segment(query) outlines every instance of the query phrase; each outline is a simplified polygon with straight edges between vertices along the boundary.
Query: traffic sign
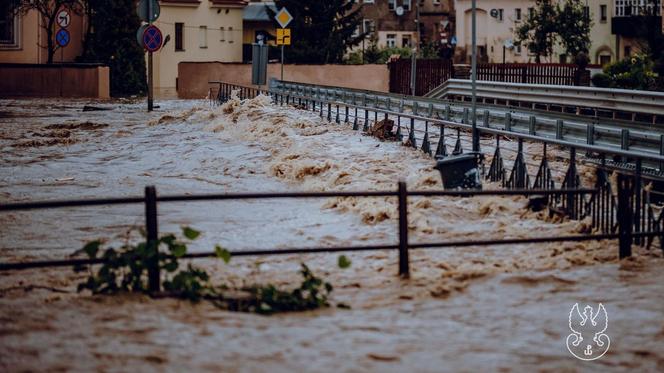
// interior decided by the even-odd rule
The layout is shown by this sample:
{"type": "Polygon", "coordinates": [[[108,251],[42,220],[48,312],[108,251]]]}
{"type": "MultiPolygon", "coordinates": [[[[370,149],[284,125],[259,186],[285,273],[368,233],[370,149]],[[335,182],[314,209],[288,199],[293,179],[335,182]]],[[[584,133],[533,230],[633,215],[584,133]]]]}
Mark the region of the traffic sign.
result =
{"type": "Polygon", "coordinates": [[[292,15],[289,13],[285,7],[284,7],[276,14],[275,18],[281,27],[282,28],[286,28],[286,27],[293,19],[292,15]]]}
{"type": "Polygon", "coordinates": [[[57,43],[60,47],[64,47],[69,44],[70,40],[70,36],[69,32],[65,29],[60,29],[56,34],[56,41],[57,43]]]}
{"type": "Polygon", "coordinates": [[[149,27],[149,24],[142,24],[137,31],[136,35],[136,39],[138,44],[141,48],[144,48],[143,37],[144,33],[146,28],[149,27]]]}
{"type": "Polygon", "coordinates": [[[160,13],[160,8],[158,0],[141,0],[137,5],[137,14],[142,21],[147,22],[152,22],[156,21],[159,17],[160,13]],[[151,6],[152,13],[148,20],[148,7],[151,6]]]}
{"type": "Polygon", "coordinates": [[[277,29],[277,45],[291,45],[291,30],[287,28],[279,28],[281,29],[277,29]]]}
{"type": "Polygon", "coordinates": [[[69,12],[67,10],[63,10],[58,13],[56,20],[58,25],[62,28],[66,28],[70,25],[71,19],[69,12]]]}
{"type": "Polygon", "coordinates": [[[143,44],[145,48],[150,52],[154,52],[160,49],[162,45],[163,41],[162,33],[157,27],[153,25],[149,25],[145,30],[143,34],[143,44]]]}

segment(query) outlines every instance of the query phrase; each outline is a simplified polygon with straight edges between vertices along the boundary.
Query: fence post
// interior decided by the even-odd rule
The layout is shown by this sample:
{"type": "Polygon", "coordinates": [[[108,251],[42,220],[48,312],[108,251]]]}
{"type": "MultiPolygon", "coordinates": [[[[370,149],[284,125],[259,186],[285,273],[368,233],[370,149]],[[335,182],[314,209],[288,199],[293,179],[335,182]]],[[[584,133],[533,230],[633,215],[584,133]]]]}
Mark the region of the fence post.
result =
{"type": "Polygon", "coordinates": [[[409,266],[408,243],[408,232],[407,209],[407,187],[405,181],[400,181],[398,184],[398,201],[399,223],[399,275],[403,278],[409,278],[409,266]]]}
{"type": "Polygon", "coordinates": [[[630,202],[630,199],[633,192],[633,185],[632,180],[628,175],[620,174],[618,176],[618,208],[617,212],[619,236],[619,258],[622,259],[631,256],[632,234],[632,210],[630,202]]]}
{"type": "Polygon", "coordinates": [[[156,188],[153,186],[147,186],[145,189],[145,209],[146,223],[147,245],[149,250],[153,252],[149,263],[148,272],[148,284],[150,292],[156,292],[160,291],[160,276],[158,252],[158,229],[156,188]]]}

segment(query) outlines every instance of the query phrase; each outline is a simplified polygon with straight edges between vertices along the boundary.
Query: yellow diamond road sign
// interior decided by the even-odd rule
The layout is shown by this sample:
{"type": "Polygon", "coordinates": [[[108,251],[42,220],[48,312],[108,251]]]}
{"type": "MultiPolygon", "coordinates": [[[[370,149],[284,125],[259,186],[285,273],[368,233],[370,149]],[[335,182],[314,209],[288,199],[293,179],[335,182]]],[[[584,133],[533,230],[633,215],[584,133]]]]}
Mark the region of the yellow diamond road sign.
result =
{"type": "Polygon", "coordinates": [[[284,6],[277,14],[275,18],[281,27],[282,28],[286,28],[287,25],[291,22],[293,18],[291,14],[289,13],[285,7],[284,6]]]}
{"type": "Polygon", "coordinates": [[[279,28],[281,29],[277,29],[277,45],[291,45],[291,34],[290,29],[285,29],[279,28]]]}

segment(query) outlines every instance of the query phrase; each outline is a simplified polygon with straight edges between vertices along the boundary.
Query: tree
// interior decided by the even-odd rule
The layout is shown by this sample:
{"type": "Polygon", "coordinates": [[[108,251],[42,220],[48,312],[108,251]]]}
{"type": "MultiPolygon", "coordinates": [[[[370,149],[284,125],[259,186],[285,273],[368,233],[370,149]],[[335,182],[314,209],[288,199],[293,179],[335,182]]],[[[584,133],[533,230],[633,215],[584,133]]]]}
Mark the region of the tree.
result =
{"type": "MultiPolygon", "coordinates": [[[[316,64],[341,63],[346,52],[350,48],[360,44],[366,34],[358,31],[362,24],[361,6],[353,10],[355,2],[344,0],[275,0],[276,9],[286,7],[294,18],[288,27],[292,30],[292,45],[286,48],[288,55],[288,61],[296,63],[312,63],[316,64]]],[[[276,23],[274,19],[276,14],[272,9],[267,8],[270,18],[276,23]]]]}
{"type": "Polygon", "coordinates": [[[574,57],[578,56],[582,52],[587,54],[591,46],[590,33],[592,22],[589,15],[585,11],[585,7],[581,0],[566,0],[562,8],[558,7],[557,11],[557,33],[560,38],[561,45],[565,50],[567,55],[574,57]]]}
{"type": "Polygon", "coordinates": [[[47,64],[53,63],[53,58],[56,52],[60,47],[55,40],[55,28],[57,15],[61,10],[66,9],[79,14],[81,13],[81,4],[79,0],[11,0],[14,14],[19,14],[24,15],[33,10],[37,11],[41,19],[40,26],[45,32],[47,41],[46,49],[47,51],[47,64]]]}
{"type": "Polygon", "coordinates": [[[516,42],[519,44],[525,44],[529,51],[536,55],[536,62],[540,64],[542,56],[552,56],[557,31],[559,26],[556,20],[558,12],[556,7],[551,0],[536,0],[536,5],[531,14],[529,14],[523,24],[516,29],[516,42]]]}
{"type": "Polygon", "coordinates": [[[135,35],[141,23],[135,11],[135,0],[84,0],[84,8],[90,18],[89,22],[90,26],[84,44],[85,48],[81,61],[86,62],[96,62],[108,65],[110,69],[110,86],[111,94],[115,96],[120,95],[140,94],[145,92],[147,87],[146,78],[145,51],[138,45],[135,35]]]}

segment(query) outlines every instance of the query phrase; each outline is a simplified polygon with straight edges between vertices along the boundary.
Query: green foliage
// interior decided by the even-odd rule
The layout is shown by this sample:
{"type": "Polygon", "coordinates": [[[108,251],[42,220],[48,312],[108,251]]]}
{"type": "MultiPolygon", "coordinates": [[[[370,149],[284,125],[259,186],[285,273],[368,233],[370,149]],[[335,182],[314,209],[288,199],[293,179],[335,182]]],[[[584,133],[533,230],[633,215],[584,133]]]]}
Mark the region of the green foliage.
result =
{"type": "Polygon", "coordinates": [[[344,255],[342,255],[338,257],[338,266],[343,269],[348,268],[351,266],[351,261],[344,255]]]}
{"type": "MultiPolygon", "coordinates": [[[[354,2],[343,0],[276,0],[275,4],[278,10],[285,6],[294,18],[288,27],[292,29],[292,45],[285,48],[286,59],[295,63],[323,64],[330,63],[341,63],[345,54],[348,49],[361,43],[366,34],[355,32],[361,28],[362,16],[359,7],[353,11],[354,2]]],[[[275,12],[268,8],[268,13],[274,21],[275,12]]]]}
{"type": "Polygon", "coordinates": [[[559,42],[568,55],[575,57],[582,52],[587,53],[591,46],[590,33],[592,26],[592,20],[584,14],[585,3],[580,0],[565,0],[562,4],[549,0],[537,0],[532,17],[529,15],[522,24],[515,31],[517,44],[525,44],[529,51],[536,55],[536,61],[541,62],[541,56],[552,56],[554,45],[559,42]]]}
{"type": "MultiPolygon", "coordinates": [[[[194,302],[206,299],[223,308],[237,311],[269,314],[280,312],[310,310],[329,306],[329,297],[333,290],[333,285],[315,276],[305,264],[301,264],[300,273],[304,279],[299,287],[292,290],[282,290],[271,284],[250,286],[240,289],[246,296],[235,298],[225,295],[224,291],[228,289],[225,285],[212,286],[208,272],[189,264],[186,269],[180,269],[180,259],[187,254],[187,243],[200,237],[200,231],[187,227],[182,227],[182,234],[188,241],[182,241],[172,234],[167,234],[160,237],[156,245],[150,245],[146,242],[141,242],[135,245],[125,244],[118,249],[109,248],[100,253],[103,244],[101,240],[90,241],[74,254],[84,254],[90,259],[104,259],[96,273],[88,267],[89,275],[85,281],[78,286],[78,291],[89,290],[96,294],[113,294],[119,292],[130,292],[149,293],[148,280],[148,268],[156,260],[164,278],[163,285],[166,295],[189,300],[194,302]],[[167,252],[158,251],[159,246],[165,246],[167,252]]],[[[231,253],[217,244],[215,254],[226,263],[230,261],[231,253]]],[[[343,255],[338,258],[339,268],[349,268],[352,262],[343,255]]],[[[86,270],[84,266],[77,266],[73,269],[77,272],[86,270]]],[[[340,308],[350,308],[341,303],[340,308]]]]}
{"type": "Polygon", "coordinates": [[[647,55],[639,54],[604,66],[603,73],[596,74],[592,77],[592,81],[595,86],[609,88],[631,89],[644,90],[658,90],[658,75],[653,71],[654,63],[647,55]]]}
{"type": "Polygon", "coordinates": [[[113,96],[144,94],[147,90],[145,56],[143,48],[139,46],[136,40],[136,33],[141,23],[135,11],[135,0],[117,0],[113,1],[97,0],[83,0],[90,22],[84,46],[84,51],[81,62],[96,62],[108,65],[110,69],[110,91],[113,96]]]}
{"type": "Polygon", "coordinates": [[[274,285],[258,286],[243,289],[251,295],[249,299],[242,303],[242,307],[237,310],[269,314],[279,312],[310,310],[329,306],[328,298],[333,289],[332,285],[315,276],[305,264],[301,264],[300,274],[302,275],[303,280],[299,288],[289,291],[279,290],[274,285]]]}
{"type": "Polygon", "coordinates": [[[347,57],[344,61],[345,64],[382,64],[387,63],[392,56],[398,56],[401,58],[410,58],[412,53],[410,48],[387,47],[379,48],[375,40],[372,40],[368,47],[364,49],[364,53],[360,50],[349,53],[347,57]],[[364,54],[364,61],[363,57],[364,54]]]}

